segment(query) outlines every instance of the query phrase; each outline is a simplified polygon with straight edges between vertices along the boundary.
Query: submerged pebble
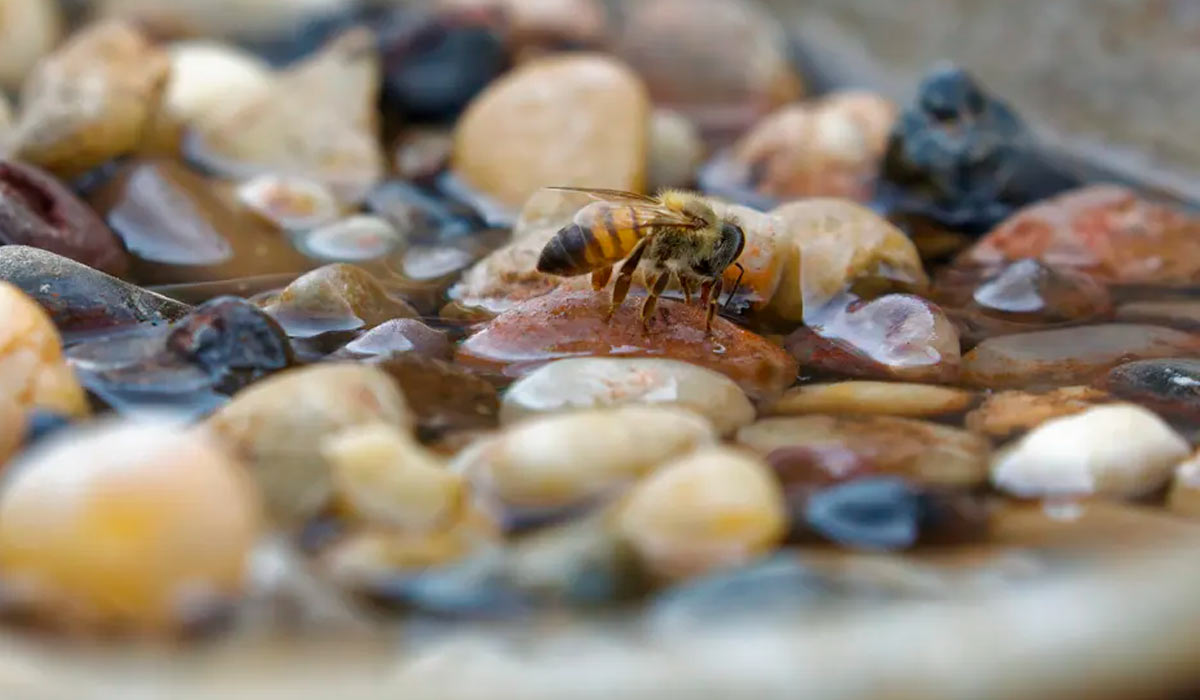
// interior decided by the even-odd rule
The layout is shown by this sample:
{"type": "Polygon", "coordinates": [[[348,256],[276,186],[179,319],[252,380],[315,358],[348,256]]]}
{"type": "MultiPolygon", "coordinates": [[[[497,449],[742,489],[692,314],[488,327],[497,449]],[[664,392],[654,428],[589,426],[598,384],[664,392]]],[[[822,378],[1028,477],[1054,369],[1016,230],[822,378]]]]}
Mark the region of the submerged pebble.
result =
{"type": "Polygon", "coordinates": [[[1081,413],[1095,405],[1112,402],[1112,396],[1108,392],[1088,386],[1067,386],[1040,393],[1032,393],[1020,391],[998,391],[987,396],[981,405],[966,416],[965,424],[969,430],[998,439],[1004,439],[1014,434],[1031,429],[1050,419],[1081,413]]]}
{"type": "Polygon", "coordinates": [[[972,393],[954,388],[899,382],[846,381],[842,382],[804,385],[789,390],[769,408],[769,413],[784,415],[822,413],[878,414],[905,417],[929,417],[956,413],[964,410],[975,400],[972,393]]]}
{"type": "Polygon", "coordinates": [[[0,378],[0,410],[4,411],[5,422],[18,432],[24,423],[22,414],[34,408],[48,409],[70,416],[83,416],[89,413],[87,401],[78,381],[63,358],[60,336],[51,319],[36,302],[9,283],[0,283],[0,378]]]}
{"type": "Polygon", "coordinates": [[[263,309],[283,327],[290,337],[309,338],[326,333],[360,331],[368,330],[392,319],[416,317],[418,313],[407,302],[384,287],[378,279],[365,269],[346,263],[335,263],[318,268],[299,277],[277,294],[268,296],[260,302],[263,309]]]}
{"type": "Polygon", "coordinates": [[[426,435],[438,435],[444,432],[478,430],[496,427],[500,403],[494,385],[456,365],[416,353],[405,353],[377,359],[377,365],[391,376],[404,393],[416,425],[426,435]]]}
{"type": "Polygon", "coordinates": [[[1169,359],[1136,361],[1120,365],[1112,369],[1103,381],[1105,388],[1115,396],[1125,400],[1137,403],[1167,416],[1186,419],[1200,419],[1200,360],[1181,358],[1167,358],[1169,359]]]}

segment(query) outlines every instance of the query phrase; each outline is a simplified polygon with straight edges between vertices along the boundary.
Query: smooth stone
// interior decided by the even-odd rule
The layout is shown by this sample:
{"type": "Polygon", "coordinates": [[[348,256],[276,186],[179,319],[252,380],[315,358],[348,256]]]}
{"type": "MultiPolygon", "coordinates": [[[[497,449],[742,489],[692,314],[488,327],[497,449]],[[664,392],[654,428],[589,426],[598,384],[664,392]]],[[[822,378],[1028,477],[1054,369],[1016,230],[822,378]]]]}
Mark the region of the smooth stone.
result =
{"type": "Polygon", "coordinates": [[[779,395],[796,378],[797,364],[788,354],[765,339],[721,318],[714,320],[712,337],[705,337],[703,308],[663,299],[650,321],[650,332],[644,331],[635,298],[625,302],[608,321],[609,295],[592,292],[562,292],[544,296],[523,303],[503,313],[459,346],[456,356],[458,362],[484,370],[504,372],[508,376],[520,376],[548,361],[575,356],[659,357],[684,361],[718,371],[738,383],[751,399],[759,400],[779,395]]]}
{"type": "Polygon", "coordinates": [[[64,19],[58,5],[40,0],[5,0],[0,18],[0,88],[15,94],[38,61],[50,52],[58,42],[64,29],[64,19]]]}
{"type": "Polygon", "coordinates": [[[691,410],[709,419],[718,433],[726,435],[755,420],[755,409],[743,391],[725,375],[699,366],[674,360],[647,358],[576,358],[552,362],[524,376],[506,390],[500,410],[500,422],[507,424],[537,416],[558,413],[568,410],[585,410],[633,404],[675,406],[691,410]]]}
{"type": "Polygon", "coordinates": [[[333,354],[333,359],[356,359],[387,358],[391,356],[410,352],[434,359],[449,360],[452,353],[451,345],[446,333],[428,326],[419,320],[408,318],[389,320],[364,333],[333,354]]]}
{"type": "Polygon", "coordinates": [[[921,493],[909,483],[896,477],[876,477],[856,480],[822,489],[808,498],[803,511],[804,524],[815,533],[843,547],[876,551],[892,551],[908,549],[916,544],[921,535],[926,515],[921,493]]]}
{"type": "Polygon", "coordinates": [[[649,149],[647,169],[647,183],[649,191],[659,191],[666,188],[683,188],[693,182],[706,153],[706,147],[696,126],[685,116],[672,110],[656,109],[651,115],[649,149]]]}
{"type": "Polygon", "coordinates": [[[314,515],[327,505],[333,490],[331,466],[321,451],[324,442],[350,427],[382,423],[408,431],[413,420],[401,393],[387,373],[371,366],[330,363],[286,371],[259,382],[242,391],[205,422],[224,446],[245,463],[260,487],[270,518],[279,524],[294,525],[314,515]]]}
{"type": "Polygon", "coordinates": [[[413,126],[402,130],[393,143],[391,150],[392,171],[403,180],[412,182],[433,180],[449,166],[453,149],[453,134],[447,127],[413,126]]]}
{"type": "Polygon", "coordinates": [[[1137,361],[1117,366],[1109,372],[1103,383],[1105,388],[1113,395],[1121,399],[1139,404],[1164,415],[1187,419],[1200,419],[1200,360],[1179,358],[1137,361]]]}
{"type": "Polygon", "coordinates": [[[845,381],[832,383],[802,385],[789,390],[768,409],[770,414],[789,415],[820,413],[831,414],[869,414],[919,418],[958,413],[969,407],[976,398],[971,392],[953,388],[911,383],[863,381],[845,381]]]}
{"type": "Polygon", "coordinates": [[[277,75],[271,88],[236,108],[221,111],[218,117],[201,124],[186,137],[184,146],[187,157],[205,168],[228,178],[241,179],[267,173],[302,176],[328,184],[343,201],[358,202],[383,175],[384,159],[377,135],[377,101],[380,77],[379,55],[373,50],[374,36],[361,26],[337,36],[313,56],[277,75]]]}
{"type": "Polygon", "coordinates": [[[1081,384],[1086,384],[1102,376],[1112,367],[1132,360],[1182,356],[1200,351],[1200,336],[1157,326],[1130,324],[1104,324],[1004,336],[985,340],[963,358],[963,379],[968,384],[992,389],[1081,384]]]}
{"type": "Polygon", "coordinates": [[[1067,386],[1040,393],[1032,393],[1020,391],[1001,391],[989,394],[980,406],[966,415],[965,426],[973,432],[1001,440],[1036,427],[1047,420],[1079,413],[1099,404],[1112,402],[1113,398],[1108,392],[1088,386],[1067,386]]]}
{"type": "Polygon", "coordinates": [[[322,454],[331,466],[333,483],[340,510],[359,521],[411,532],[433,532],[446,528],[460,517],[466,502],[466,492],[463,477],[449,471],[441,460],[421,446],[414,438],[392,425],[378,424],[351,427],[333,436],[322,444],[322,454]]]}
{"type": "Polygon", "coordinates": [[[921,81],[911,102],[903,107],[890,136],[876,199],[892,216],[915,217],[943,228],[975,235],[985,233],[1018,208],[1078,185],[1078,178],[1053,165],[1037,153],[1031,133],[1019,116],[1004,102],[987,93],[971,75],[956,66],[943,64],[933,67],[921,81]]]}
{"type": "Polygon", "coordinates": [[[738,431],[736,442],[767,457],[778,450],[803,448],[848,450],[854,457],[847,464],[861,462],[863,466],[855,468],[908,478],[921,485],[952,487],[971,487],[980,485],[987,480],[990,445],[986,439],[963,430],[924,421],[886,416],[840,416],[811,415],[795,417],[777,417],[763,419],[738,431]]]}
{"type": "Polygon", "coordinates": [[[914,244],[902,231],[867,208],[845,199],[814,198],[784,205],[770,212],[785,242],[783,278],[768,308],[773,314],[790,321],[814,321],[831,301],[849,290],[871,290],[876,294],[891,290],[922,292],[928,287],[929,282],[914,244]]]}
{"type": "Polygon", "coordinates": [[[417,312],[408,303],[383,286],[379,280],[365,269],[346,263],[335,263],[318,268],[299,277],[277,294],[269,296],[261,301],[262,308],[269,314],[294,338],[311,338],[325,333],[368,330],[392,319],[417,317],[417,312]]]}
{"type": "Polygon", "coordinates": [[[989,542],[998,547],[1054,552],[1077,552],[1082,555],[1110,556],[1118,552],[1151,551],[1170,542],[1186,541],[1200,533],[1198,525],[1156,506],[1097,498],[1080,499],[1068,501],[1059,498],[1036,501],[999,500],[994,503],[989,524],[989,542]]]}
{"type": "Polygon", "coordinates": [[[132,276],[146,284],[197,282],[301,271],[309,264],[276,230],[236,203],[220,182],[201,176],[175,161],[165,160],[136,161],[91,197],[132,256],[132,276]]]}
{"type": "Polygon", "coordinates": [[[710,423],[700,416],[683,409],[634,405],[602,410],[580,411],[535,418],[511,426],[469,447],[456,458],[451,468],[468,476],[476,487],[514,515],[560,509],[609,497],[671,459],[717,440],[710,423]]]}
{"type": "Polygon", "coordinates": [[[381,183],[368,194],[364,203],[369,212],[386,220],[407,239],[415,243],[428,244],[442,243],[472,236],[490,227],[483,217],[472,207],[449,197],[441,192],[405,181],[392,179],[381,183]]]}
{"type": "Polygon", "coordinates": [[[352,3],[347,0],[291,0],[287,2],[276,2],[272,0],[229,0],[218,8],[212,5],[210,0],[96,0],[91,3],[97,16],[128,18],[168,33],[172,30],[192,35],[248,40],[277,35],[282,32],[294,31],[310,18],[333,14],[348,9],[352,3]]]}
{"type": "Polygon", "coordinates": [[[1117,307],[1115,314],[1115,321],[1126,323],[1142,323],[1169,327],[1191,332],[1200,331],[1200,301],[1186,300],[1167,300],[1165,301],[1138,301],[1126,303],[1117,307]]]}
{"type": "Polygon", "coordinates": [[[13,593],[20,606],[68,629],[120,629],[161,633],[181,630],[190,612],[237,598],[245,584],[246,559],[258,536],[261,517],[258,497],[242,466],[222,452],[206,435],[167,423],[119,423],[109,422],[64,432],[31,451],[6,469],[6,487],[0,497],[0,558],[6,590],[13,593]]]}
{"type": "Polygon", "coordinates": [[[717,570],[738,567],[774,550],[782,541],[788,526],[782,489],[770,469],[760,459],[732,449],[712,446],[681,457],[660,467],[636,485],[621,505],[617,516],[617,526],[652,575],[667,580],[694,576],[717,570]]]}
{"type": "Polygon", "coordinates": [[[706,185],[717,184],[721,189],[750,191],[757,195],[783,201],[813,197],[833,197],[865,202],[870,199],[897,109],[895,105],[882,96],[866,91],[849,90],[830,94],[814,100],[784,106],[764,118],[734,144],[729,152],[708,170],[706,185]]]}
{"type": "Polygon", "coordinates": [[[174,130],[202,123],[218,117],[221,112],[255,97],[267,90],[272,81],[272,73],[269,65],[254,54],[218,41],[198,39],[176,42],[168,47],[171,69],[163,101],[163,118],[167,121],[163,128],[174,130]]]}
{"type": "Polygon", "coordinates": [[[614,29],[616,53],[645,79],[654,103],[680,111],[694,121],[708,137],[718,140],[739,134],[771,110],[798,97],[804,87],[791,62],[787,40],[778,19],[758,4],[735,0],[660,0],[650,3],[624,3],[621,24],[614,29]]]}
{"type": "Polygon", "coordinates": [[[1194,518],[1200,515],[1200,459],[1194,454],[1179,464],[1174,471],[1167,499],[1167,506],[1170,511],[1177,514],[1194,518]]]}
{"type": "Polygon", "coordinates": [[[602,47],[608,37],[609,25],[608,11],[602,0],[435,0],[434,7],[448,13],[476,14],[494,18],[504,32],[509,53],[519,62],[550,52],[582,47],[602,47]]]}
{"type": "Polygon", "coordinates": [[[113,21],[93,24],[76,33],[32,70],[22,89],[22,107],[10,144],[13,155],[20,160],[42,167],[63,178],[78,176],[114,158],[137,150],[152,124],[168,79],[170,64],[166,53],[130,24],[113,21]]]}
{"type": "Polygon", "coordinates": [[[548,185],[573,185],[641,191],[645,184],[650,108],[645,89],[636,75],[615,59],[596,54],[578,54],[545,58],[526,63],[494,82],[469,106],[456,127],[453,168],[468,185],[512,207],[518,207],[539,188],[548,185]]]}
{"type": "Polygon", "coordinates": [[[997,453],[992,463],[992,482],[999,490],[1018,497],[1029,498],[1095,496],[1115,498],[1135,498],[1153,492],[1167,483],[1175,466],[1191,453],[1190,445],[1157,416],[1144,408],[1127,404],[1111,404],[1094,407],[1078,414],[1049,420],[1012,445],[997,453]]]}
{"type": "Polygon", "coordinates": [[[62,255],[109,274],[120,276],[127,272],[129,260],[119,240],[93,210],[53,176],[37,167],[11,160],[0,160],[0,243],[26,245],[44,249],[62,255]]]}
{"type": "Polygon", "coordinates": [[[48,312],[56,327],[66,335],[81,334],[140,324],[161,325],[185,316],[190,310],[190,306],[107,275],[75,261],[41,249],[17,245],[0,246],[0,278],[18,287],[36,301],[48,312]]]}
{"type": "Polygon", "coordinates": [[[306,178],[274,174],[264,174],[249,179],[237,186],[236,195],[238,201],[281,231],[290,232],[304,232],[332,223],[340,217],[343,209],[331,189],[323,183],[306,178]]]}
{"type": "Polygon", "coordinates": [[[404,393],[417,428],[425,434],[437,435],[445,432],[488,429],[497,426],[500,401],[494,385],[456,365],[416,353],[407,353],[378,359],[378,366],[390,375],[404,393]]]}
{"type": "Polygon", "coordinates": [[[1132,190],[1114,185],[1093,185],[1070,191],[1022,209],[999,225],[960,258],[959,264],[989,267],[1020,258],[1035,258],[1048,266],[1077,270],[1105,283],[1130,284],[1184,284],[1196,282],[1200,277],[1200,217],[1142,197],[1132,190]]]}
{"type": "Polygon", "coordinates": [[[365,263],[383,259],[403,247],[404,241],[399,232],[387,221],[379,217],[367,215],[355,215],[294,236],[295,245],[302,253],[320,262],[338,262],[365,263]]]}
{"type": "Polygon", "coordinates": [[[800,327],[786,338],[785,346],[805,369],[864,378],[920,382],[949,383],[958,380],[962,360],[957,330],[943,311],[933,303],[914,295],[889,294],[869,302],[857,301],[843,297],[844,307],[828,306],[818,322],[800,327]]]}

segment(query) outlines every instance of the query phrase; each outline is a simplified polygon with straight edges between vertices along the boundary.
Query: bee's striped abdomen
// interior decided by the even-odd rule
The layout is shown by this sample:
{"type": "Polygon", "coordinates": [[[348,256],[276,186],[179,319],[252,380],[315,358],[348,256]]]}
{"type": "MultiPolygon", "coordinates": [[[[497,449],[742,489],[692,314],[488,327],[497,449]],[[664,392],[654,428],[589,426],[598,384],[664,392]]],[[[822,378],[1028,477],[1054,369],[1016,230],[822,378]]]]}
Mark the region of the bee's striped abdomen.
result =
{"type": "Polygon", "coordinates": [[[581,210],[574,223],[561,229],[544,248],[539,259],[537,269],[541,272],[567,276],[579,275],[610,265],[627,257],[641,239],[650,233],[651,228],[640,221],[638,212],[634,207],[603,202],[596,202],[581,210]]]}

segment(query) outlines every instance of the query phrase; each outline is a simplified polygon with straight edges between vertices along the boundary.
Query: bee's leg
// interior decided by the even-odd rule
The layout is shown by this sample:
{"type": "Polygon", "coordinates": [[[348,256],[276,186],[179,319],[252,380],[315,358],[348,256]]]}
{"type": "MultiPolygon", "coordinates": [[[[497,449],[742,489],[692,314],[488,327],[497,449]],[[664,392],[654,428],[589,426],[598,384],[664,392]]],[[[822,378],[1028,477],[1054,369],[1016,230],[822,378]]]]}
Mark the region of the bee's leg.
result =
{"type": "Polygon", "coordinates": [[[591,282],[594,290],[599,291],[603,289],[608,283],[612,276],[612,266],[607,266],[593,271],[591,278],[591,282]]]}
{"type": "Polygon", "coordinates": [[[710,301],[713,284],[713,280],[709,279],[701,283],[700,292],[700,305],[703,307],[708,306],[710,301]]]}
{"type": "Polygon", "coordinates": [[[720,296],[723,290],[723,281],[720,277],[712,282],[712,294],[708,301],[705,330],[706,335],[712,335],[712,324],[714,319],[720,296]]]}
{"type": "Polygon", "coordinates": [[[611,303],[607,318],[611,318],[617,309],[623,302],[627,294],[634,274],[639,264],[649,238],[645,238],[637,244],[629,256],[622,265],[617,275],[613,289],[611,303]]]}
{"type": "Polygon", "coordinates": [[[647,296],[642,306],[641,315],[642,323],[645,330],[649,330],[649,322],[656,309],[658,299],[665,289],[670,279],[670,272],[666,270],[661,270],[657,275],[649,284],[650,288],[647,296]]]}
{"type": "Polygon", "coordinates": [[[692,300],[692,292],[691,279],[685,274],[676,273],[676,277],[685,297],[685,303],[690,305],[692,300]]]}

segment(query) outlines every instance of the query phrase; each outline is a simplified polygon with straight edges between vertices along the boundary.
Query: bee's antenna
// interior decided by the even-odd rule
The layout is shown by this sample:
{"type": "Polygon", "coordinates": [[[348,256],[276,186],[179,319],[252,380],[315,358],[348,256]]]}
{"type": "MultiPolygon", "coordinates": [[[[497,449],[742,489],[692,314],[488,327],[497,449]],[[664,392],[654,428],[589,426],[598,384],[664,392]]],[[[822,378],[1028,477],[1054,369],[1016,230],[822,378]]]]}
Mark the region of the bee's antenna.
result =
{"type": "Polygon", "coordinates": [[[728,295],[725,303],[722,308],[723,313],[728,310],[728,307],[739,288],[745,272],[744,267],[739,263],[734,263],[734,266],[739,269],[739,274],[732,289],[728,295]]]}

